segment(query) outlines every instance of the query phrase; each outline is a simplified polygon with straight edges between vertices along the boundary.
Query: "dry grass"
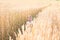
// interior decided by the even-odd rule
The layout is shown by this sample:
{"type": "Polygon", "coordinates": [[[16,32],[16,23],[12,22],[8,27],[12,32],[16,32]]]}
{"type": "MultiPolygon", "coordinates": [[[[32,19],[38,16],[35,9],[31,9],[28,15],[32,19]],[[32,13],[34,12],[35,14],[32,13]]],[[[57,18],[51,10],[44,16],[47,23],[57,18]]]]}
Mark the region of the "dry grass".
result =
{"type": "MultiPolygon", "coordinates": [[[[39,12],[39,13],[36,19],[36,18],[33,20],[33,24],[32,25],[33,25],[31,30],[29,31],[29,26],[28,29],[26,29],[27,31],[24,31],[24,34],[23,35],[21,33],[19,33],[21,35],[16,37],[17,38],[17,40],[60,40],[60,22],[59,21],[60,21],[60,5],[59,4],[52,4],[50,7],[47,7],[46,9],[43,10],[43,12],[39,12]],[[30,32],[31,31],[31,32],[30,32]]],[[[29,25],[29,24],[28,24],[29,25]]],[[[31,27],[31,26],[30,27],[31,27]]]]}
{"type": "MultiPolygon", "coordinates": [[[[1,30],[0,30],[0,40],[9,40],[10,39],[10,40],[60,40],[60,33],[59,32],[60,32],[60,27],[59,26],[60,26],[60,22],[59,21],[60,21],[60,4],[55,2],[54,4],[52,2],[51,5],[47,7],[47,9],[45,5],[41,6],[41,7],[39,6],[38,8],[34,8],[33,9],[31,8],[23,11],[21,11],[20,10],[18,11],[16,9],[14,9],[11,11],[11,9],[9,9],[7,7],[5,8],[3,7],[1,8],[1,12],[0,12],[0,28],[1,30]],[[41,11],[41,9],[44,9],[43,11],[39,13],[37,18],[33,20],[33,24],[30,25],[30,24],[27,24],[26,27],[29,27],[24,31],[23,28],[21,28],[22,27],[22,24],[25,24],[27,20],[27,17],[30,16],[30,15],[34,17],[38,12],[41,11]],[[21,34],[21,30],[22,30],[23,34],[21,34]],[[18,28],[20,28],[18,31],[18,28]],[[31,25],[33,25],[32,27],[31,25]],[[40,8],[42,8],[40,9],[40,8]],[[55,19],[57,19],[55,20],[55,19]],[[20,30],[20,29],[22,29],[20,30]],[[16,33],[18,33],[16,34],[16,33]],[[10,36],[12,36],[10,37],[10,36]],[[11,38],[13,38],[11,39],[11,38]],[[40,7],[40,8],[39,7],[40,7]],[[45,9],[44,8],[45,8],[45,9]],[[31,31],[31,32],[30,32],[31,31]],[[15,39],[16,38],[16,39],[15,39]]],[[[45,4],[43,3],[43,4],[45,4]]],[[[4,5],[3,5],[4,6],[4,5]]],[[[6,6],[6,5],[5,5],[6,6]]],[[[23,26],[24,27],[24,26],[23,26]]]]}
{"type": "MultiPolygon", "coordinates": [[[[31,24],[31,22],[27,24],[26,25],[27,29],[25,31],[24,30],[22,35],[19,29],[18,31],[19,31],[18,36],[16,36],[16,40],[60,40],[60,21],[59,23],[60,19],[60,6],[57,2],[57,4],[50,4],[52,5],[46,8],[41,12],[40,11],[38,15],[32,22],[31,24]],[[31,26],[32,25],[34,26],[31,26]]],[[[23,28],[22,29],[25,27],[23,26],[22,25],[23,28]]]]}

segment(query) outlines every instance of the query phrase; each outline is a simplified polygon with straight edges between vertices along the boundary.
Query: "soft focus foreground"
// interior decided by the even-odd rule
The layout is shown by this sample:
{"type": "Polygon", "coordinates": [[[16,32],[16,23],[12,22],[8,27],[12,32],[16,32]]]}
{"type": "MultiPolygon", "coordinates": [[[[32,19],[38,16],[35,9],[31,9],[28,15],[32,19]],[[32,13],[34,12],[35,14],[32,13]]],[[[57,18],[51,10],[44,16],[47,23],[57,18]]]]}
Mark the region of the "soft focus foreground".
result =
{"type": "MultiPolygon", "coordinates": [[[[23,34],[22,27],[20,27],[24,24],[25,26],[26,22],[27,21],[29,21],[26,19],[29,19],[30,22],[30,20],[28,16],[32,16],[33,18],[37,15],[35,14],[38,14],[39,10],[41,13],[42,10],[50,5],[50,3],[43,2],[35,1],[33,1],[30,5],[31,0],[29,2],[23,1],[19,0],[21,1],[17,0],[9,0],[11,1],[5,0],[6,1],[2,0],[4,1],[0,0],[0,40],[9,40],[9,38],[13,38],[11,39],[16,40],[16,38],[15,34],[19,35],[17,34],[19,33],[18,28],[19,28],[21,32],[21,34],[23,34]],[[38,5],[38,3],[39,3],[39,4],[38,5]],[[25,4],[26,4],[26,5],[25,6],[25,4]],[[43,4],[43,5],[42,6],[42,4],[43,4]],[[40,5],[41,5],[41,6],[40,7],[40,5]]],[[[25,28],[24,30],[26,30],[25,28]]]]}
{"type": "Polygon", "coordinates": [[[1,10],[0,21],[2,21],[0,22],[0,28],[1,30],[0,30],[0,35],[1,35],[0,40],[60,40],[60,22],[59,21],[60,21],[60,3],[59,2],[55,2],[53,3],[53,2],[50,2],[49,5],[46,6],[44,5],[44,7],[42,6],[42,7],[40,7],[40,8],[38,7],[38,8],[35,8],[33,6],[34,10],[31,9],[31,10],[29,9],[29,11],[27,11],[25,10],[25,11],[19,12],[18,10],[13,9],[14,12],[12,13],[12,11],[10,9],[6,11],[3,8],[4,11],[1,10]],[[41,8],[43,8],[41,9],[41,8]],[[17,13],[19,13],[17,14],[17,13]],[[36,14],[38,14],[36,15],[36,14]],[[48,6],[48,7],[47,6],[48,6]],[[43,9],[43,10],[42,9],[43,9]],[[32,11],[31,11],[32,10],[32,11]],[[42,11],[41,10],[42,10],[42,11]],[[17,12],[16,12],[17,11],[17,12]],[[5,14],[6,13],[6,14],[5,14]],[[35,15],[35,16],[34,16],[35,15]],[[34,17],[33,16],[34,16],[34,17]],[[7,36],[8,35],[8,36],[7,36]]]}
{"type": "MultiPolygon", "coordinates": [[[[39,12],[37,16],[36,15],[36,19],[35,17],[32,21],[28,22],[30,21],[27,21],[25,26],[24,25],[23,23],[22,28],[23,34],[21,34],[21,32],[18,28],[18,34],[15,33],[16,37],[16,40],[60,40],[60,3],[54,2],[56,3],[52,3],[49,7],[45,8],[42,12],[39,12]],[[24,32],[24,26],[25,28],[26,26],[26,30],[24,32]]],[[[11,37],[10,40],[12,40],[11,37]]]]}

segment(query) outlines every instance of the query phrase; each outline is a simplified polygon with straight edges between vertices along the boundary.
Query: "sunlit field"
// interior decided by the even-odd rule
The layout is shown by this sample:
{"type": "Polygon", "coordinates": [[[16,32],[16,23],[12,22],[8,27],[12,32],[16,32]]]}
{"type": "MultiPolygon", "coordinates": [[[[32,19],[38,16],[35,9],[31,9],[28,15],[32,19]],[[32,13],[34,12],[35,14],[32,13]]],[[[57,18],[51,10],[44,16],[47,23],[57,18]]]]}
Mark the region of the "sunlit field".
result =
{"type": "Polygon", "coordinates": [[[7,0],[6,1],[2,0],[4,1],[0,0],[0,40],[60,40],[60,2],[58,1],[51,0],[53,1],[45,0],[46,1],[42,0],[36,0],[38,1],[35,0],[31,1],[33,0],[27,1],[29,0],[24,1],[26,0],[20,1],[22,0],[18,1],[20,0],[14,0],[16,1],[12,0],[9,1],[7,0]]]}

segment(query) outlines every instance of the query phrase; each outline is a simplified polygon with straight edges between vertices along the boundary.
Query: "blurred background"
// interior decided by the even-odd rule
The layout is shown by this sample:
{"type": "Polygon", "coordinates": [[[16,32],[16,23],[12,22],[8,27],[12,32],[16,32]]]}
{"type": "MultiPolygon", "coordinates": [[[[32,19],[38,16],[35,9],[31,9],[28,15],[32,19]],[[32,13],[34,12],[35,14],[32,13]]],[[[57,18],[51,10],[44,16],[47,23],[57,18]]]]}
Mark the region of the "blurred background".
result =
{"type": "MultiPolygon", "coordinates": [[[[39,25],[41,24],[39,23],[40,21],[39,21],[40,19],[39,18],[42,14],[39,13],[45,12],[44,10],[47,10],[46,13],[47,13],[47,11],[49,12],[48,10],[50,10],[50,8],[53,10],[53,7],[56,10],[54,7],[56,7],[58,11],[60,9],[60,0],[0,0],[0,40],[44,40],[44,38],[43,38],[40,36],[40,32],[42,34],[42,32],[45,32],[43,31],[41,32],[40,30],[37,31],[37,29],[39,29],[40,26],[39,25]],[[49,8],[49,7],[51,7],[49,8]],[[46,9],[46,8],[48,8],[46,9]],[[47,10],[47,9],[49,9],[47,10]],[[39,34],[37,35],[37,34],[39,34]],[[56,6],[55,6],[56,5],[56,6]],[[51,6],[52,6],[52,7],[51,6]],[[37,32],[36,31],[37,31],[37,32]],[[38,36],[39,35],[39,36],[38,36]]],[[[48,40],[49,39],[49,40],[54,40],[54,39],[52,39],[50,38],[50,39],[47,37],[47,39],[45,39],[45,40],[48,40]]],[[[60,40],[60,35],[59,35],[59,38],[55,40],[60,40]]],[[[42,15],[45,16],[45,14],[42,15]]],[[[45,19],[42,17],[43,19],[45,19]]],[[[42,30],[42,27],[41,30],[42,30]]],[[[55,12],[53,11],[53,12],[55,12]]],[[[58,13],[59,14],[59,13],[58,13]]],[[[59,33],[60,34],[60,33],[59,33]]],[[[55,38],[55,37],[54,38],[55,38]]]]}

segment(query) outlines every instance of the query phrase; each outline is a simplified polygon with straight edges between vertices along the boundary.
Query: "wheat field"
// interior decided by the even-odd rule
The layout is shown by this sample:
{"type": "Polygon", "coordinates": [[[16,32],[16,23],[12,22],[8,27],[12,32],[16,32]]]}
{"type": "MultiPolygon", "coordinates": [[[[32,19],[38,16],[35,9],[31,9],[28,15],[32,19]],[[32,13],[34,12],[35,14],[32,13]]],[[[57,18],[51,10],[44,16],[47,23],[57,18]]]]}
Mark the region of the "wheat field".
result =
{"type": "Polygon", "coordinates": [[[46,1],[38,1],[40,0],[36,1],[36,0],[31,2],[31,1],[26,3],[26,1],[23,1],[23,4],[21,0],[20,4],[19,2],[15,0],[15,2],[11,1],[0,1],[0,40],[60,40],[60,2],[58,1],[48,1],[50,0],[46,1]]]}

